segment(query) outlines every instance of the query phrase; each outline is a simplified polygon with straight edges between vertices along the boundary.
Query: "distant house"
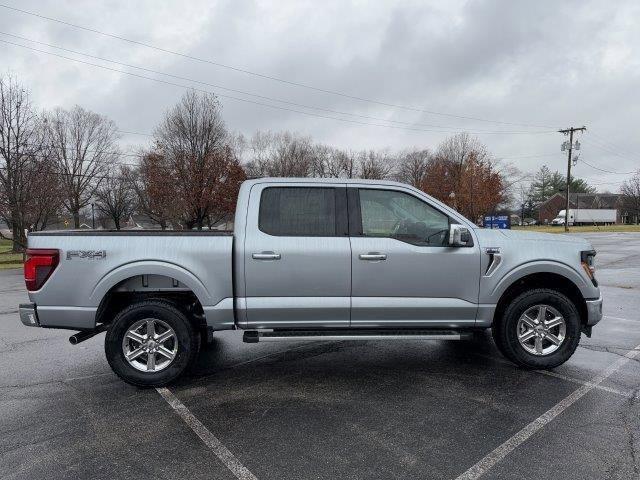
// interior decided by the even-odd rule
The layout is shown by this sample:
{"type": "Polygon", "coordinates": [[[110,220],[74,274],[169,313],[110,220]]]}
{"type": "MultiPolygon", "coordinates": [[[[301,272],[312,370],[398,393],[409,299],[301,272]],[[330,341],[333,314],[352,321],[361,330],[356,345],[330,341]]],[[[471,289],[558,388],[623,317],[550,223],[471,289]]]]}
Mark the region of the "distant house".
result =
{"type": "MultiPolygon", "coordinates": [[[[617,209],[617,218],[616,223],[622,223],[627,220],[622,205],[622,196],[619,194],[605,193],[570,193],[569,198],[569,209],[617,209]]],[[[541,224],[550,223],[553,219],[557,217],[558,213],[566,207],[566,195],[559,192],[553,195],[540,205],[539,210],[538,219],[541,224]]]]}

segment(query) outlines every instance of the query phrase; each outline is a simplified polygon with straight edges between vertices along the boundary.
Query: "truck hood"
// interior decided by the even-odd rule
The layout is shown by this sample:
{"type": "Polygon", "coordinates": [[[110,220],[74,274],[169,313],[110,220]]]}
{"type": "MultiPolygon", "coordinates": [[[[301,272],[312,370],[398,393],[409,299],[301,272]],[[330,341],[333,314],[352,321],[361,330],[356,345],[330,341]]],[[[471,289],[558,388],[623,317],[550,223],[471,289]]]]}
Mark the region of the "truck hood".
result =
{"type": "Polygon", "coordinates": [[[485,246],[489,243],[506,239],[514,241],[529,241],[551,243],[572,243],[579,247],[591,248],[588,241],[580,237],[571,235],[536,232],[532,232],[517,230],[480,229],[479,229],[475,230],[478,235],[481,245],[485,246]]]}

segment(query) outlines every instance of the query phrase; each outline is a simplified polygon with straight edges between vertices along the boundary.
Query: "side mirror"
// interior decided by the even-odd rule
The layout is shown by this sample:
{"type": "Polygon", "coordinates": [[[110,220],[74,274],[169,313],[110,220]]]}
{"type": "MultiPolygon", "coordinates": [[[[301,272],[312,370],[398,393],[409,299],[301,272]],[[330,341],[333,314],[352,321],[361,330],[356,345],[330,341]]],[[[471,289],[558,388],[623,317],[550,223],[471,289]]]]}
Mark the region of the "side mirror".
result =
{"type": "Polygon", "coordinates": [[[473,240],[468,228],[463,226],[459,224],[451,224],[449,232],[449,246],[454,247],[468,247],[473,246],[473,240]]]}

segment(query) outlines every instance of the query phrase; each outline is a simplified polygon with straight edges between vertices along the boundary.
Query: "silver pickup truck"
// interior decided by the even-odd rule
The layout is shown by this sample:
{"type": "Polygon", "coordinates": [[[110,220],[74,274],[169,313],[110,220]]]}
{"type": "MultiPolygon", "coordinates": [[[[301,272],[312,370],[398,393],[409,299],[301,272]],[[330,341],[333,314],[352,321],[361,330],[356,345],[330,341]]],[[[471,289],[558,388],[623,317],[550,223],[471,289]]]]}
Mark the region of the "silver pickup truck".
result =
{"type": "Polygon", "coordinates": [[[185,371],[214,330],[242,329],[245,342],[356,339],[377,340],[464,339],[490,327],[498,349],[514,363],[524,368],[549,369],[564,363],[576,350],[582,332],[588,335],[602,316],[602,300],[594,272],[594,250],[586,240],[568,236],[479,228],[451,208],[412,187],[395,182],[343,179],[300,179],[266,178],[244,182],[238,198],[234,232],[190,231],[50,231],[30,233],[24,277],[31,303],[19,306],[24,325],[78,330],[69,340],[74,344],[106,330],[105,350],[108,363],[123,380],[139,386],[166,385],[185,371]]]}

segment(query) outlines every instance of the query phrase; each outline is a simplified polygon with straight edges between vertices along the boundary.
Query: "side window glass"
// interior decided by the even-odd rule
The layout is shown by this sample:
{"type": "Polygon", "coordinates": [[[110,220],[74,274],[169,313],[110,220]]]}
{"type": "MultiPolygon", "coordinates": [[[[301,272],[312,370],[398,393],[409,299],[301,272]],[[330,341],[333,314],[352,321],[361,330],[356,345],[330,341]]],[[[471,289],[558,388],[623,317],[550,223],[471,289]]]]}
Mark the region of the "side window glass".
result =
{"type": "Polygon", "coordinates": [[[262,190],[259,212],[259,229],[265,233],[278,236],[336,236],[336,201],[334,188],[304,187],[269,187],[262,190]]]}
{"type": "Polygon", "coordinates": [[[416,245],[425,246],[445,246],[447,241],[449,226],[449,217],[415,197],[406,193],[398,191],[373,189],[359,189],[363,236],[372,237],[383,237],[392,238],[416,245]]]}

